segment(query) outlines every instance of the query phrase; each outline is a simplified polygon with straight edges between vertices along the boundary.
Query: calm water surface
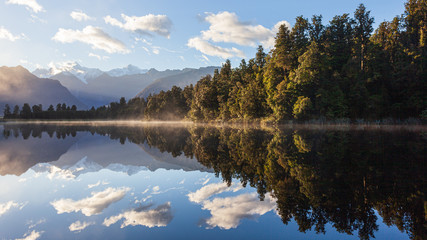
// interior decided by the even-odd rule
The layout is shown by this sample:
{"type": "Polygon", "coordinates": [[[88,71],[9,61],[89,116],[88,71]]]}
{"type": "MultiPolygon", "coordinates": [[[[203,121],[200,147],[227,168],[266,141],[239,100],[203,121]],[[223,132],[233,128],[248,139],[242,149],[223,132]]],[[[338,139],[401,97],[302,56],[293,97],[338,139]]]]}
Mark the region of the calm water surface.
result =
{"type": "Polygon", "coordinates": [[[273,128],[269,129],[220,127],[150,125],[128,126],[101,126],[38,124],[8,124],[0,124],[0,239],[275,239],[418,239],[427,239],[426,220],[426,179],[427,133],[421,129],[383,128],[378,129],[348,128],[273,128]]]}

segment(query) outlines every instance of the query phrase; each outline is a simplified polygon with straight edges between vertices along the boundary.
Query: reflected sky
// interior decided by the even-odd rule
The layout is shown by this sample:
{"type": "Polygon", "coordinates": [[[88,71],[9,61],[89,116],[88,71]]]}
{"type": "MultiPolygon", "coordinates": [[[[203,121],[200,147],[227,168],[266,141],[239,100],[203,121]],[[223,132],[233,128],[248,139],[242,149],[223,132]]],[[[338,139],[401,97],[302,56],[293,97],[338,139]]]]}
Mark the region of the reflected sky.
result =
{"type": "MultiPolygon", "coordinates": [[[[233,178],[232,184],[226,182],[209,166],[203,165],[195,157],[191,158],[182,154],[178,156],[148,142],[136,143],[129,140],[115,139],[110,135],[79,131],[74,134],[56,136],[56,131],[51,138],[48,131],[25,138],[22,133],[3,133],[8,128],[0,124],[0,175],[0,239],[168,239],[172,238],[203,239],[233,238],[260,239],[359,239],[356,231],[353,235],[337,232],[330,222],[326,224],[326,233],[317,234],[314,230],[303,232],[298,231],[299,227],[295,220],[284,225],[277,209],[277,199],[271,192],[267,192],[260,201],[258,189],[233,178]]],[[[408,234],[400,231],[395,226],[386,226],[377,212],[379,230],[375,232],[376,239],[409,239],[408,234]]]]}

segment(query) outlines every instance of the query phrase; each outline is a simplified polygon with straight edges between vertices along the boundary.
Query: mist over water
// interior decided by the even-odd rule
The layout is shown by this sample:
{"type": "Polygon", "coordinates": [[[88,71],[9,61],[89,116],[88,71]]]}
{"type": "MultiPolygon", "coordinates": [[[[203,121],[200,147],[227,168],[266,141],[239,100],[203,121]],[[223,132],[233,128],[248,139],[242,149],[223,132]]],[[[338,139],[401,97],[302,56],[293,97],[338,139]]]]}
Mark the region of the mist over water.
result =
{"type": "Polygon", "coordinates": [[[426,155],[426,131],[421,127],[389,126],[338,126],[300,125],[275,127],[195,124],[184,122],[144,122],[138,121],[50,122],[19,122],[0,124],[0,238],[11,239],[31,236],[42,239],[86,239],[125,238],[129,239],[178,238],[253,238],[330,239],[423,239],[426,235],[425,223],[426,155]]]}

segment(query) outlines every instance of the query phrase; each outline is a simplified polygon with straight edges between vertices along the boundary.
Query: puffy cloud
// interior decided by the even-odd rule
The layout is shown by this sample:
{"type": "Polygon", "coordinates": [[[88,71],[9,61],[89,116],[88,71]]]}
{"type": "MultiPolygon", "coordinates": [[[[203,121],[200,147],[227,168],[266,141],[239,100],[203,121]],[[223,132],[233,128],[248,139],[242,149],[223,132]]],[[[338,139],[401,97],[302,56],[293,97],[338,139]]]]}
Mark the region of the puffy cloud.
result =
{"type": "Polygon", "coordinates": [[[36,0],[9,0],[5,2],[7,3],[5,4],[13,4],[26,6],[27,9],[31,10],[36,13],[43,11],[43,7],[39,4],[38,4],[36,0]]]}
{"type": "Polygon", "coordinates": [[[256,193],[249,194],[242,194],[238,196],[233,197],[221,198],[216,198],[211,201],[208,200],[203,202],[202,209],[209,210],[212,216],[206,220],[206,224],[210,227],[219,227],[225,229],[236,228],[239,224],[242,219],[251,219],[255,218],[275,209],[276,205],[275,200],[270,194],[267,194],[264,201],[260,201],[256,193]]]}
{"type": "Polygon", "coordinates": [[[234,43],[239,45],[250,46],[256,46],[260,42],[266,46],[264,47],[270,47],[273,45],[269,45],[270,40],[274,38],[279,26],[282,24],[286,24],[290,28],[290,24],[285,21],[282,21],[277,24],[271,29],[269,29],[261,25],[252,25],[244,22],[240,22],[236,14],[225,11],[226,12],[219,12],[218,14],[208,13],[204,20],[211,24],[210,25],[209,30],[203,31],[201,35],[204,40],[211,40],[215,42],[221,42],[234,43]]]}
{"type": "Polygon", "coordinates": [[[227,184],[223,182],[221,183],[215,183],[207,185],[201,188],[195,192],[194,193],[190,193],[187,195],[189,198],[190,202],[200,203],[206,200],[212,196],[218,194],[225,192],[231,192],[229,191],[235,192],[243,188],[240,184],[233,184],[230,188],[227,184]]]}
{"type": "MultiPolygon", "coordinates": [[[[89,53],[88,56],[90,57],[94,57],[98,59],[99,60],[106,60],[110,58],[107,56],[101,56],[93,53],[89,53]]],[[[92,187],[87,186],[90,188],[92,187]]],[[[95,187],[94,185],[93,187],[95,187]]]]}
{"type": "Polygon", "coordinates": [[[75,232],[73,231],[78,232],[79,232],[83,230],[89,226],[96,224],[94,223],[96,222],[85,222],[85,221],[83,222],[77,221],[73,223],[69,226],[69,230],[75,232]]]}
{"type": "Polygon", "coordinates": [[[172,219],[173,218],[171,210],[171,206],[170,202],[169,202],[154,208],[156,209],[147,210],[148,207],[143,207],[127,211],[118,215],[106,218],[102,224],[108,227],[113,224],[114,224],[124,218],[123,224],[122,222],[121,228],[128,226],[134,226],[138,225],[145,226],[150,228],[155,227],[162,227],[167,226],[172,219]]]}
{"type": "MultiPolygon", "coordinates": [[[[102,185],[108,185],[109,183],[110,182],[102,181],[99,180],[97,183],[93,184],[88,184],[88,187],[89,189],[92,188],[102,185]]],[[[91,53],[88,55],[91,56],[91,53]]]]}
{"type": "Polygon", "coordinates": [[[42,233],[44,232],[38,232],[34,230],[29,234],[24,235],[24,237],[19,239],[15,239],[18,240],[35,240],[40,238],[42,233]]]}
{"type": "Polygon", "coordinates": [[[59,42],[64,43],[72,43],[77,41],[91,45],[93,49],[98,49],[106,51],[108,53],[128,53],[130,52],[122,42],[118,40],[113,38],[106,33],[102,29],[95,27],[91,26],[87,26],[82,31],[78,30],[66,29],[60,28],[52,39],[59,42]]]}
{"type": "Polygon", "coordinates": [[[13,208],[21,208],[25,205],[23,204],[19,204],[15,202],[11,201],[9,201],[9,202],[1,204],[0,205],[0,217],[7,212],[13,208]]]}
{"type": "Polygon", "coordinates": [[[120,200],[121,200],[130,189],[128,188],[112,188],[110,187],[101,192],[92,192],[92,196],[81,200],[76,201],[71,199],[61,199],[50,203],[56,209],[58,214],[66,213],[77,212],[81,211],[84,215],[89,216],[99,214],[106,208],[111,204],[120,200]]]}
{"type": "Polygon", "coordinates": [[[236,192],[243,188],[240,184],[234,184],[229,188],[226,183],[216,183],[204,186],[195,192],[187,195],[190,201],[201,204],[203,210],[209,210],[212,216],[204,222],[211,228],[214,227],[219,227],[225,229],[236,228],[242,219],[252,219],[264,214],[275,209],[276,205],[275,200],[270,194],[266,194],[264,201],[260,201],[256,193],[247,193],[232,197],[220,198],[214,198],[210,200],[213,196],[224,192],[236,192]]]}
{"type": "Polygon", "coordinates": [[[214,45],[204,40],[199,37],[195,37],[188,40],[187,46],[195,49],[207,55],[220,57],[224,59],[229,58],[236,56],[241,57],[245,57],[245,54],[240,50],[233,47],[234,48],[223,48],[219,46],[214,45]]]}
{"type": "Polygon", "coordinates": [[[148,34],[151,32],[157,33],[159,35],[169,38],[170,36],[170,32],[172,25],[172,21],[165,15],[156,15],[150,14],[143,16],[139,17],[135,16],[128,16],[122,13],[121,16],[124,21],[124,23],[110,16],[106,16],[104,19],[106,23],[111,25],[116,26],[129,31],[142,33],[148,34]]]}
{"type": "Polygon", "coordinates": [[[16,36],[11,33],[9,33],[11,32],[2,26],[0,26],[0,39],[5,39],[13,42],[13,41],[23,38],[20,36],[16,36]]]}
{"type": "Polygon", "coordinates": [[[46,176],[51,180],[56,179],[67,180],[71,180],[76,178],[76,177],[73,172],[73,171],[66,169],[65,170],[60,168],[56,166],[50,166],[48,170],[49,174],[46,176]]]}
{"type": "Polygon", "coordinates": [[[70,14],[71,17],[75,20],[80,22],[83,21],[93,20],[95,19],[91,17],[86,14],[80,10],[76,11],[72,11],[70,14]]]}
{"type": "Polygon", "coordinates": [[[278,22],[274,27],[270,29],[260,25],[253,25],[245,22],[239,21],[238,16],[234,13],[224,11],[216,14],[212,13],[207,13],[203,20],[209,23],[210,25],[209,29],[201,32],[200,36],[189,39],[187,46],[194,48],[207,55],[216,56],[223,58],[240,57],[245,57],[241,50],[234,48],[224,48],[213,44],[210,42],[221,43],[231,43],[243,46],[254,46],[261,44],[268,49],[274,45],[275,36],[280,25],[284,24],[290,27],[289,23],[285,21],[278,22]]]}

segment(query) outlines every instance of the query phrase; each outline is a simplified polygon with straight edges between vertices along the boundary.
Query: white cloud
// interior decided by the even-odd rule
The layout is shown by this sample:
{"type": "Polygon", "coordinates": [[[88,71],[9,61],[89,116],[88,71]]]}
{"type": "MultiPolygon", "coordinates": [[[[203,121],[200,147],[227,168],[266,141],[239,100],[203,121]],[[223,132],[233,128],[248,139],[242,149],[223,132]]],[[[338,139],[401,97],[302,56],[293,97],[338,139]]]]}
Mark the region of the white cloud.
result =
{"type": "Polygon", "coordinates": [[[206,55],[202,55],[203,60],[204,58],[208,63],[210,61],[208,57],[206,55]]]}
{"type": "Polygon", "coordinates": [[[143,49],[148,53],[150,53],[149,49],[145,47],[142,47],[142,49],[143,49]]]}
{"type": "MultiPolygon", "coordinates": [[[[110,58],[107,56],[101,56],[93,53],[89,53],[88,56],[90,57],[94,57],[98,59],[99,60],[106,60],[110,58]]],[[[90,188],[93,188],[91,187],[87,186],[90,188]]],[[[93,187],[95,187],[94,185],[93,187]]]]}
{"type": "MultiPolygon", "coordinates": [[[[210,181],[210,178],[208,178],[203,182],[202,185],[206,185],[210,181]]],[[[208,61],[209,61],[209,59],[208,60],[206,56],[203,57],[208,61]],[[206,58],[205,57],[206,57],[206,58]]]]}
{"type": "Polygon", "coordinates": [[[9,201],[9,202],[1,204],[0,205],[0,217],[7,212],[13,208],[22,208],[23,204],[19,204],[15,202],[11,201],[9,201]]]}
{"type": "Polygon", "coordinates": [[[39,4],[38,4],[36,0],[9,0],[5,3],[8,4],[13,4],[27,6],[25,7],[29,10],[31,10],[36,13],[43,11],[43,7],[39,4]]]}
{"type": "Polygon", "coordinates": [[[81,211],[84,215],[89,216],[99,214],[106,208],[111,204],[120,200],[121,200],[130,189],[128,188],[112,188],[110,187],[101,192],[91,192],[92,196],[81,200],[76,201],[71,199],[61,199],[50,203],[56,209],[58,214],[66,213],[77,212],[81,211]]]}
{"type": "Polygon", "coordinates": [[[71,18],[75,20],[80,22],[82,21],[95,20],[94,18],[89,16],[80,10],[76,10],[78,11],[72,11],[70,14],[71,18]]]}
{"type": "Polygon", "coordinates": [[[78,30],[66,29],[60,28],[52,39],[59,42],[64,43],[72,43],[77,41],[91,45],[93,49],[98,49],[106,51],[108,53],[128,53],[130,52],[122,42],[118,40],[113,38],[106,33],[102,29],[95,27],[91,26],[87,26],[82,31],[78,30]]]}
{"type": "Polygon", "coordinates": [[[74,232],[79,232],[83,230],[89,226],[93,225],[96,223],[94,222],[88,222],[82,221],[84,222],[77,221],[73,223],[69,226],[69,230],[73,232],[76,231],[74,232]]]}
{"type": "Polygon", "coordinates": [[[36,227],[37,226],[46,222],[46,219],[42,218],[43,219],[38,220],[40,221],[34,222],[31,220],[26,224],[29,224],[29,227],[27,228],[31,229],[36,227]]]}
{"type": "MultiPolygon", "coordinates": [[[[56,166],[50,166],[48,170],[49,174],[46,176],[51,180],[56,179],[67,180],[71,180],[76,178],[76,177],[72,171],[66,169],[64,170],[56,166]]],[[[50,62],[49,66],[53,66],[50,62]]],[[[51,70],[54,71],[54,72],[59,70],[51,70]]]]}
{"type": "MultiPolygon", "coordinates": [[[[211,24],[210,25],[209,30],[203,31],[201,35],[204,40],[211,40],[215,42],[221,42],[234,43],[239,45],[250,46],[256,46],[260,42],[267,46],[264,47],[271,47],[270,45],[266,45],[270,39],[274,39],[275,35],[278,29],[277,23],[273,29],[269,29],[261,25],[252,25],[244,22],[240,22],[236,14],[225,11],[226,12],[219,12],[218,14],[208,13],[204,20],[211,24]]],[[[280,24],[287,24],[288,28],[291,25],[285,21],[281,21],[280,24]]]]}
{"type": "Polygon", "coordinates": [[[195,49],[205,54],[212,56],[217,56],[223,58],[240,57],[244,57],[244,53],[240,50],[236,48],[225,48],[211,43],[211,42],[218,43],[230,43],[242,46],[250,46],[254,47],[259,44],[261,44],[268,49],[274,45],[275,36],[280,25],[284,24],[290,27],[289,23],[285,21],[278,22],[274,27],[270,29],[260,25],[253,25],[245,22],[239,21],[238,16],[234,13],[224,11],[216,14],[212,13],[207,13],[203,20],[211,24],[208,30],[201,31],[201,35],[188,40],[187,46],[195,49]]]}
{"type": "Polygon", "coordinates": [[[159,48],[153,48],[152,51],[154,54],[158,55],[160,52],[159,48]]]}
{"type": "MultiPolygon", "coordinates": [[[[90,189],[98,186],[101,184],[101,181],[96,182],[98,183],[92,184],[88,184],[88,188],[90,189]]],[[[90,53],[89,56],[93,56],[91,54],[93,53],[90,53]]],[[[95,55],[94,53],[93,55],[95,55]]]]}
{"type": "Polygon", "coordinates": [[[123,224],[122,222],[121,228],[128,226],[135,226],[139,225],[149,227],[149,228],[156,227],[162,227],[167,226],[173,217],[172,215],[170,202],[169,202],[154,208],[156,209],[147,210],[147,207],[143,208],[139,208],[127,211],[121,214],[104,219],[103,225],[108,227],[113,224],[114,224],[124,218],[123,224]]]}
{"type": "Polygon", "coordinates": [[[153,192],[158,192],[160,189],[160,187],[158,186],[154,186],[152,189],[153,192]]]}
{"type": "Polygon", "coordinates": [[[236,56],[241,57],[245,57],[245,54],[240,50],[233,47],[234,48],[223,48],[219,46],[214,45],[204,40],[199,37],[195,37],[188,40],[187,46],[190,47],[194,48],[199,51],[207,55],[220,57],[224,59],[230,58],[236,56]]]}
{"type": "Polygon", "coordinates": [[[236,192],[244,188],[239,184],[234,184],[229,188],[226,183],[215,183],[204,186],[195,192],[187,194],[190,201],[202,205],[202,209],[209,210],[212,216],[205,221],[209,228],[218,227],[225,229],[236,228],[243,218],[252,219],[275,209],[276,205],[275,200],[270,194],[266,194],[264,201],[260,201],[256,193],[247,193],[232,197],[221,198],[217,197],[210,200],[209,199],[216,195],[226,192],[236,192]]]}
{"type": "Polygon", "coordinates": [[[212,216],[206,220],[206,224],[210,227],[219,227],[223,229],[227,229],[236,228],[240,223],[241,219],[253,219],[275,209],[276,207],[275,199],[269,194],[266,194],[264,201],[260,201],[256,193],[251,193],[249,194],[242,194],[234,197],[220,198],[216,198],[211,201],[208,200],[203,202],[202,209],[209,210],[212,216]]]}
{"type": "Polygon", "coordinates": [[[0,26],[0,39],[5,39],[13,42],[13,41],[23,38],[20,36],[16,36],[14,35],[8,30],[2,26],[0,26]]]}
{"type": "Polygon", "coordinates": [[[200,203],[206,200],[212,196],[224,192],[231,192],[229,191],[235,192],[243,188],[240,184],[234,184],[230,187],[226,184],[228,183],[221,182],[223,183],[213,183],[205,186],[196,191],[196,192],[188,194],[189,199],[191,202],[200,203]]]}
{"type": "Polygon", "coordinates": [[[29,15],[31,16],[30,21],[34,23],[37,21],[42,22],[40,23],[46,24],[47,22],[47,21],[33,14],[29,15]]]}
{"type": "Polygon", "coordinates": [[[114,26],[116,26],[129,31],[142,33],[144,34],[148,34],[151,32],[157,33],[159,35],[169,38],[172,25],[172,21],[165,15],[156,15],[150,14],[143,16],[139,17],[135,16],[128,16],[124,14],[120,14],[124,21],[124,23],[110,16],[106,16],[104,19],[105,22],[114,26]]]}
{"type": "Polygon", "coordinates": [[[29,234],[25,234],[23,238],[17,239],[15,240],[35,240],[41,237],[41,234],[44,232],[38,232],[34,230],[29,234]]]}

